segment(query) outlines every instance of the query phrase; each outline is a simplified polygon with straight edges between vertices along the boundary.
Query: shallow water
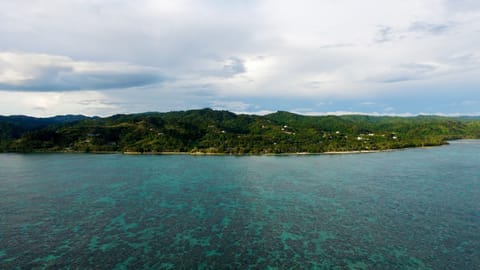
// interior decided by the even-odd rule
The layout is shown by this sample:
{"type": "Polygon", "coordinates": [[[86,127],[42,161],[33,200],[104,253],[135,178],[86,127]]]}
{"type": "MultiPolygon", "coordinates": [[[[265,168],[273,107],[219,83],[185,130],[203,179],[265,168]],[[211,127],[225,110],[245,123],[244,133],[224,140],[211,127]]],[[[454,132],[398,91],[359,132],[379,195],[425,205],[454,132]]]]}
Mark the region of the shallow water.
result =
{"type": "Polygon", "coordinates": [[[303,156],[146,156],[67,154],[0,154],[0,269],[292,269],[480,269],[480,141],[458,141],[444,147],[366,154],[303,156]]]}

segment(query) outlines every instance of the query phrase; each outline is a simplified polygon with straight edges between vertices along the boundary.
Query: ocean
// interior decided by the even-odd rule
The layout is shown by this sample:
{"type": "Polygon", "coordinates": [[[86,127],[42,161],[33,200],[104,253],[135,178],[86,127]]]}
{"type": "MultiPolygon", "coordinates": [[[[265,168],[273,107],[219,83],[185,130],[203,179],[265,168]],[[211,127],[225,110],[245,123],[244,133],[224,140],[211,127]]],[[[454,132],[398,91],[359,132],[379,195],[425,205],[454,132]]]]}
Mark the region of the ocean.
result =
{"type": "Polygon", "coordinates": [[[476,140],[452,141],[448,146],[363,154],[260,156],[126,155],[117,154],[0,154],[0,269],[464,269],[480,269],[480,141],[476,140]]]}

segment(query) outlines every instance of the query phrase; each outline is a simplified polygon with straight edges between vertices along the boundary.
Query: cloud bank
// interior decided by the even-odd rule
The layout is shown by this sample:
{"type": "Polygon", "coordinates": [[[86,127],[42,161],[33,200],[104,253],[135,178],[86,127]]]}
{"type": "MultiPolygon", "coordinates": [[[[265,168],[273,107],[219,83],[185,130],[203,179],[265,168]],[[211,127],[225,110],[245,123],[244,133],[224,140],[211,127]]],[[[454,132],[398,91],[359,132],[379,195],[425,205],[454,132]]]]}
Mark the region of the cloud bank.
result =
{"type": "MultiPolygon", "coordinates": [[[[302,107],[304,112],[339,111],[371,112],[361,103],[370,102],[385,104],[378,113],[476,113],[476,107],[461,102],[465,100],[480,100],[480,48],[480,5],[474,0],[411,0],[388,2],[377,0],[354,1],[350,0],[328,1],[301,0],[293,2],[280,0],[246,1],[191,0],[167,1],[142,0],[136,1],[66,1],[54,0],[40,3],[32,0],[0,1],[0,95],[16,95],[19,100],[34,96],[38,98],[60,93],[71,98],[65,99],[77,111],[70,111],[65,107],[64,113],[95,113],[92,105],[74,94],[83,91],[86,100],[102,100],[115,106],[99,106],[98,114],[211,107],[254,112],[259,111],[292,110],[302,107]]],[[[10,114],[18,110],[0,98],[0,114],[10,114]]],[[[43,114],[59,113],[52,106],[44,106],[43,114]]],[[[35,114],[39,111],[25,105],[25,113],[35,114]]]]}
{"type": "Polygon", "coordinates": [[[95,62],[75,61],[68,57],[44,54],[22,53],[2,52],[0,55],[0,89],[5,90],[32,91],[57,91],[90,90],[118,89],[142,86],[161,82],[163,79],[155,68],[150,68],[122,63],[95,62]]]}

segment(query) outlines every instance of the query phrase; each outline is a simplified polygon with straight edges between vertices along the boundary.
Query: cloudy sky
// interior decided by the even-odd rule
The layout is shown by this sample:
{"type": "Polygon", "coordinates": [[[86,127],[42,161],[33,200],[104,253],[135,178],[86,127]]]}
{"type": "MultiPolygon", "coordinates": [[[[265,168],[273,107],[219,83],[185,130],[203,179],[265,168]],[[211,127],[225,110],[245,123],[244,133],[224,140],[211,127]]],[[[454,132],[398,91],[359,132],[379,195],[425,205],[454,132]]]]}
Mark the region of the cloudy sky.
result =
{"type": "Polygon", "coordinates": [[[262,113],[285,110],[306,114],[343,113],[347,112],[389,115],[434,114],[461,115],[480,115],[480,0],[408,0],[396,1],[374,0],[298,0],[294,1],[272,0],[177,0],[173,1],[151,0],[14,0],[0,0],[0,115],[21,114],[47,116],[62,114],[109,115],[120,113],[179,110],[208,107],[248,113],[262,113]]]}

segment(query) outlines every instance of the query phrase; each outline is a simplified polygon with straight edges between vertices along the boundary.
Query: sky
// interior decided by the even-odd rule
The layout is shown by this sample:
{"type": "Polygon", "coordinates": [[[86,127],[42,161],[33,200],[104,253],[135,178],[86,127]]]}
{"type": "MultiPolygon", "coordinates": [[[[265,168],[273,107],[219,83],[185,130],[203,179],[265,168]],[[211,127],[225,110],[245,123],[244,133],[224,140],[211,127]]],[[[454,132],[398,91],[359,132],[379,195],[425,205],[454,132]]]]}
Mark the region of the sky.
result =
{"type": "Polygon", "coordinates": [[[66,114],[107,116],[115,114],[211,108],[251,114],[262,114],[283,110],[310,115],[359,113],[377,115],[410,115],[427,114],[450,115],[480,115],[480,1],[476,0],[298,0],[294,1],[274,0],[138,0],[134,1],[120,0],[0,0],[0,115],[21,114],[42,117],[66,114]]]}

